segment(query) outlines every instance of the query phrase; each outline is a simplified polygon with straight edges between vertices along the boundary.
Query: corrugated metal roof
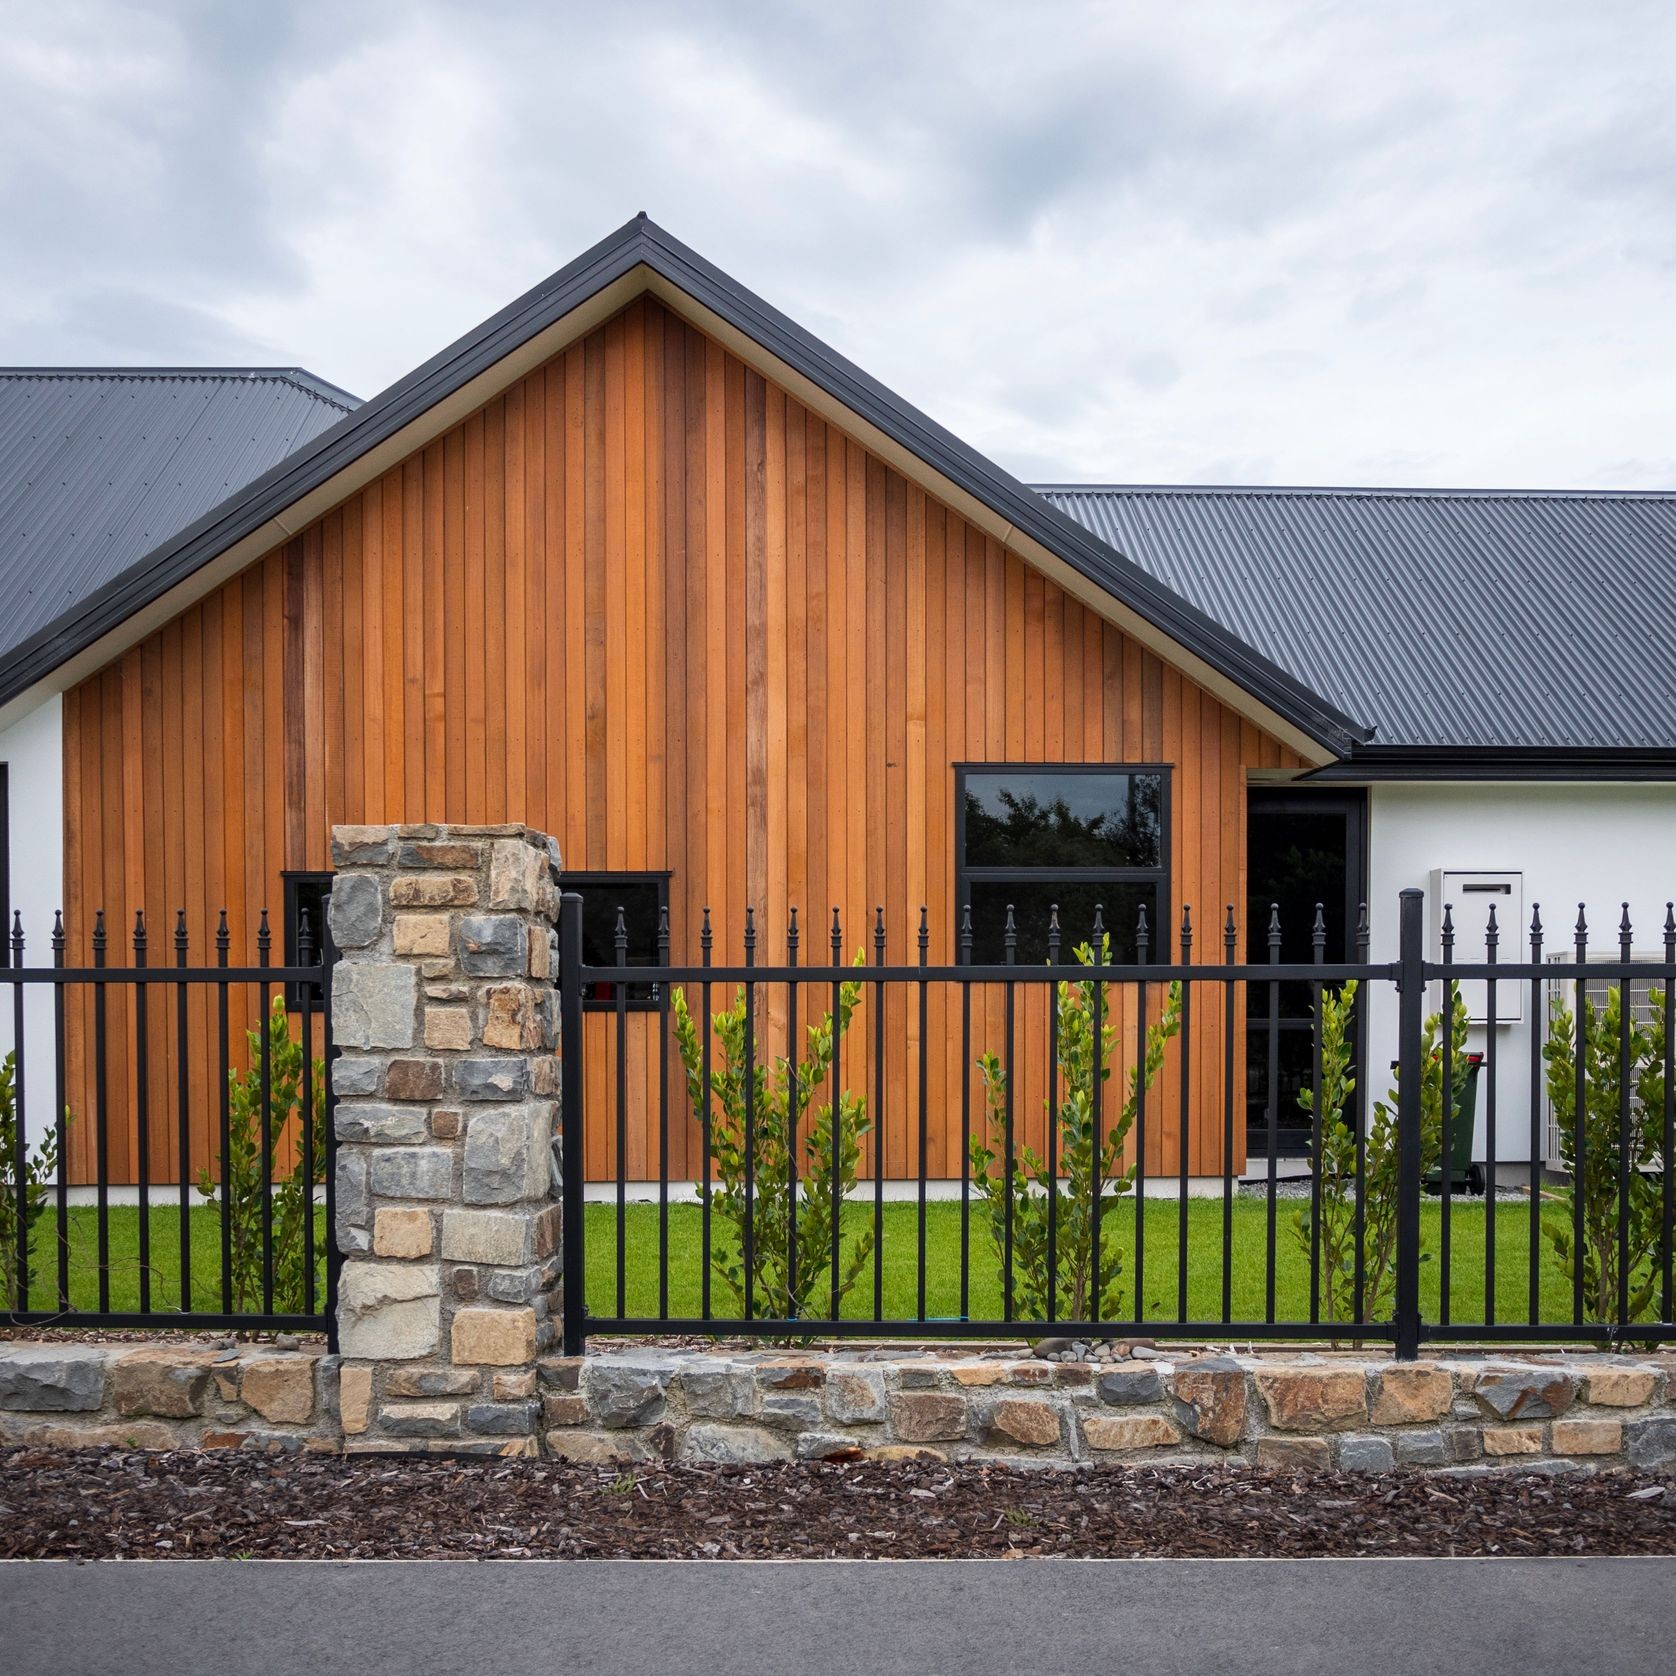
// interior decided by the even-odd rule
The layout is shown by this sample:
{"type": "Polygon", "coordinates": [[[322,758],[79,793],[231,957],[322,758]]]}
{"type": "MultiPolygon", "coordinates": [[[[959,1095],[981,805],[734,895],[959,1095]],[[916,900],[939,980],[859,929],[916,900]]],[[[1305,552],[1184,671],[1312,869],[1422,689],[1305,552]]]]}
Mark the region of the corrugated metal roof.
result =
{"type": "Polygon", "coordinates": [[[1148,487],[1057,485],[1039,488],[1045,498],[1303,683],[1375,731],[1374,745],[1592,748],[1676,747],[1676,713],[1668,700],[1676,679],[1676,494],[1650,493],[1148,487]]]}
{"type": "Polygon", "coordinates": [[[0,657],[356,407],[356,399],[299,369],[0,368],[0,657]]]}

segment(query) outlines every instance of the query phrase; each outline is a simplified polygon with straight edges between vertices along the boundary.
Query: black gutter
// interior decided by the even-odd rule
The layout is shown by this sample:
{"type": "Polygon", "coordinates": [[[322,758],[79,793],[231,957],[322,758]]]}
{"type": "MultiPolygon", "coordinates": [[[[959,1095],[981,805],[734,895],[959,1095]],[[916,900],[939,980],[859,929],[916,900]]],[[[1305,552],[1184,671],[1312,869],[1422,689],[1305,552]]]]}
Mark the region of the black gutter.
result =
{"type": "Polygon", "coordinates": [[[613,281],[643,264],[764,348],[1032,539],[1314,740],[1341,756],[1370,736],[1369,732],[1035,493],[641,215],[317,438],[18,647],[0,674],[0,704],[8,701],[490,367],[613,281]]]}
{"type": "Polygon", "coordinates": [[[1363,745],[1355,747],[1347,757],[1300,777],[1313,783],[1417,782],[1426,781],[1560,782],[1676,782],[1676,749],[1629,747],[1500,747],[1437,745],[1363,745]]]}

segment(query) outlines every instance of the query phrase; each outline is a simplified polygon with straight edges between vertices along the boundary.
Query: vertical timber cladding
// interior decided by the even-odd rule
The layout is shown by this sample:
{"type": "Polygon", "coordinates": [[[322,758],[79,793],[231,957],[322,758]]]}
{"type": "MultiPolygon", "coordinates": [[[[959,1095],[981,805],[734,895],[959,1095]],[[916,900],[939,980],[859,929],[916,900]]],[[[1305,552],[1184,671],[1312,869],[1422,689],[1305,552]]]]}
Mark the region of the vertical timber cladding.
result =
{"type": "MultiPolygon", "coordinates": [[[[1171,900],[1192,905],[1200,955],[1220,960],[1223,904],[1241,901],[1246,770],[1297,766],[1296,757],[654,300],[645,297],[67,694],[65,720],[71,960],[99,906],[109,909],[113,960],[125,960],[133,906],[145,906],[155,953],[183,905],[196,959],[212,960],[216,909],[228,906],[234,960],[249,957],[263,906],[279,921],[281,869],[325,867],[332,822],[520,820],[560,835],[567,867],[591,870],[669,869],[674,957],[695,960],[701,909],[712,907],[718,960],[738,958],[746,903],[756,908],[761,960],[782,959],[789,906],[799,907],[805,961],[822,957],[837,904],[850,953],[870,945],[873,905],[883,904],[892,960],[913,961],[919,903],[930,905],[933,961],[955,957],[953,763],[966,760],[1172,763],[1171,900]]],[[[961,1061],[957,1004],[933,991],[929,1015],[930,1173],[958,1173],[961,1061]]],[[[916,1169],[917,1009],[893,994],[886,1035],[886,1170],[916,1169]]],[[[629,1015],[629,1178],[656,1173],[658,1064],[648,1016],[629,1015]]],[[[1189,1160],[1196,1175],[1221,1170],[1221,1028],[1200,1008],[1189,1160]]],[[[614,1020],[588,1015],[589,1172],[614,1174],[614,1020]]],[[[1024,1138],[1040,1145],[1047,1037],[1043,997],[1021,1009],[1018,1113],[1024,1138]]],[[[192,1021],[194,1168],[212,1160],[215,1093],[207,1012],[192,1021]]],[[[1148,1169],[1177,1169],[1178,1097],[1162,1083],[1150,1102],[1148,1169]]],[[[677,1064],[671,1077],[672,1171],[695,1175],[698,1153],[677,1064]]],[[[846,1083],[872,1094],[866,1008],[846,1041],[846,1083]]],[[[171,1111],[173,1034],[161,1031],[151,1054],[153,1110],[171,1111]]],[[[1001,1001],[974,1009],[973,1050],[1001,1046],[1001,1001]]],[[[111,1090],[132,1083],[131,1040],[112,1024],[111,1090]]],[[[113,1179],[133,1179],[133,1141],[113,1124],[113,1179]]],[[[72,1067],[71,1103],[86,1111],[91,1068],[85,1046],[72,1067]]],[[[173,1179],[169,1122],[154,1140],[153,1180],[173,1179]]],[[[72,1126],[77,1175],[91,1167],[91,1123],[72,1126]]]]}

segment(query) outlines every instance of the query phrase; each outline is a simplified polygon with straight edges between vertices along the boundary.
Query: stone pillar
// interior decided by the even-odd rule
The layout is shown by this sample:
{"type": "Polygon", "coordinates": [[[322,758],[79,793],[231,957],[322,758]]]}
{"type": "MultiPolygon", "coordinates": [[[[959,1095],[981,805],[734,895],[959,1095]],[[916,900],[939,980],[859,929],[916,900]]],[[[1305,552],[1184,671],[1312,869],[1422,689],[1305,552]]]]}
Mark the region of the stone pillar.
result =
{"type": "Polygon", "coordinates": [[[554,839],[520,826],[335,826],[329,924],[340,956],[331,980],[337,1153],[337,1238],[343,1257],[338,1303],[341,1416],[347,1450],[429,1449],[537,1453],[536,1359],[556,1334],[561,1207],[553,1158],[559,1084],[557,996],[553,988],[559,852],[554,839]]]}

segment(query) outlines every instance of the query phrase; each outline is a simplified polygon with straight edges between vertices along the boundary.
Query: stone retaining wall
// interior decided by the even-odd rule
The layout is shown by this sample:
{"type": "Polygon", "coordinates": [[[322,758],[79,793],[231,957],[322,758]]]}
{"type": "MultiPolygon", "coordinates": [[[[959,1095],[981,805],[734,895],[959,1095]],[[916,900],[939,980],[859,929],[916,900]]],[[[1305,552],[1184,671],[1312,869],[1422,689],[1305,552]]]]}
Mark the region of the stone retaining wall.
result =
{"type": "Polygon", "coordinates": [[[337,1360],[313,1350],[284,1350],[271,1345],[140,1345],[124,1342],[111,1344],[0,1343],[0,1441],[58,1447],[107,1446],[146,1449],[241,1448],[280,1452],[338,1453],[337,1360]]]}
{"type": "MultiPolygon", "coordinates": [[[[1041,1360],[1024,1351],[927,1351],[725,1352],[641,1348],[539,1360],[529,1396],[498,1395],[539,1409],[543,1454],[597,1465],[675,1459],[733,1463],[916,1456],[1060,1467],[1082,1462],[1235,1463],[1280,1470],[1588,1470],[1615,1465],[1676,1472],[1676,1357],[1450,1357],[1410,1364],[1350,1353],[1237,1355],[1212,1351],[1148,1352],[1097,1362],[1041,1360]]],[[[0,1344],[0,1441],[20,1443],[358,1452],[366,1446],[364,1414],[339,1415],[339,1360],[314,1352],[245,1347],[0,1344]]],[[[383,1448],[533,1454],[527,1435],[483,1438],[459,1392],[439,1399],[438,1372],[456,1384],[485,1374],[416,1364],[381,1370],[380,1396],[389,1406],[425,1402],[433,1412],[421,1432],[377,1438],[383,1448]]]]}

